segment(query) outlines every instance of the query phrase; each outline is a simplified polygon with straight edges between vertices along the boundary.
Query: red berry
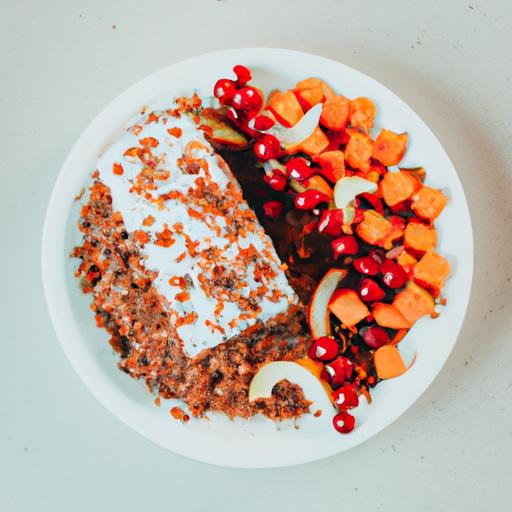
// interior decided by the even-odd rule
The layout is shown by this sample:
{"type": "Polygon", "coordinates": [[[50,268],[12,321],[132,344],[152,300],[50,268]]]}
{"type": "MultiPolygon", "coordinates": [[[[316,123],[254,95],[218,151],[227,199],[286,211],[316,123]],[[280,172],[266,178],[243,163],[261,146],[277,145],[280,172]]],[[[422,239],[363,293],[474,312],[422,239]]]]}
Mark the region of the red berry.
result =
{"type": "Polygon", "coordinates": [[[387,331],[381,327],[377,326],[373,326],[368,328],[363,335],[363,339],[367,346],[373,349],[377,349],[384,345],[390,343],[391,339],[387,331]]]}
{"type": "Polygon", "coordinates": [[[233,69],[234,72],[237,77],[237,81],[240,85],[244,85],[250,81],[252,77],[251,78],[251,73],[249,69],[246,67],[242,65],[235,65],[233,69]]]}
{"type": "Polygon", "coordinates": [[[305,180],[312,176],[315,171],[315,169],[311,167],[306,159],[300,157],[290,158],[286,164],[287,172],[289,176],[299,181],[305,180]]]}
{"type": "Polygon", "coordinates": [[[370,257],[374,260],[380,265],[384,262],[385,258],[385,254],[383,250],[379,249],[371,249],[369,253],[369,257],[370,257]]]}
{"type": "Polygon", "coordinates": [[[282,191],[286,188],[287,184],[287,179],[283,175],[279,173],[274,170],[272,176],[264,176],[264,181],[274,190],[278,191],[282,191]]]}
{"type": "Polygon", "coordinates": [[[233,80],[225,79],[221,79],[216,82],[214,89],[214,96],[219,99],[222,104],[228,104],[237,90],[236,84],[233,80]]]}
{"type": "Polygon", "coordinates": [[[305,191],[298,194],[295,198],[294,203],[296,208],[300,210],[305,210],[312,209],[316,207],[321,203],[325,202],[327,203],[331,200],[326,194],[321,192],[314,189],[309,189],[305,191]]]}
{"type": "Polygon", "coordinates": [[[329,361],[334,359],[338,355],[339,347],[338,343],[333,337],[323,336],[314,341],[309,350],[309,355],[312,359],[322,361],[329,361]]]}
{"type": "Polygon", "coordinates": [[[384,284],[393,289],[400,288],[404,285],[407,279],[407,274],[400,265],[391,260],[388,259],[381,265],[380,270],[382,274],[382,280],[384,284]]]}
{"type": "Polygon", "coordinates": [[[322,214],[319,221],[317,226],[318,232],[331,236],[337,236],[342,234],[343,220],[343,209],[333,209],[331,210],[325,210],[322,214]]]}
{"type": "Polygon", "coordinates": [[[324,367],[328,376],[329,383],[333,386],[340,386],[346,382],[352,375],[354,368],[353,363],[346,357],[341,356],[336,359],[324,367]]]}
{"type": "Polygon", "coordinates": [[[275,136],[268,134],[266,134],[259,140],[254,144],[254,151],[257,157],[263,160],[267,160],[279,157],[281,153],[281,149],[279,140],[275,136]]]}
{"type": "Polygon", "coordinates": [[[353,263],[354,268],[359,272],[366,275],[377,275],[379,271],[379,265],[371,256],[365,256],[355,259],[353,263]]]}
{"type": "Polygon", "coordinates": [[[359,406],[359,399],[356,391],[353,385],[348,384],[339,388],[332,393],[333,402],[336,407],[341,410],[345,410],[359,406]]]}
{"type": "Polygon", "coordinates": [[[388,217],[388,219],[391,223],[395,229],[402,231],[405,227],[405,222],[403,218],[395,215],[391,215],[393,216],[388,217]]]}
{"type": "Polygon", "coordinates": [[[235,92],[231,100],[232,105],[237,109],[242,110],[248,110],[256,112],[260,111],[263,105],[263,101],[261,96],[259,92],[252,87],[244,87],[235,92]]]}
{"type": "Polygon", "coordinates": [[[366,200],[372,207],[372,208],[380,214],[384,214],[384,208],[382,200],[377,196],[375,194],[369,193],[363,193],[358,196],[366,200]]]}
{"type": "Polygon", "coordinates": [[[253,123],[254,129],[258,130],[259,131],[264,131],[270,129],[275,124],[274,120],[267,116],[261,115],[257,116],[253,118],[253,123]]]}
{"type": "Polygon", "coordinates": [[[357,224],[361,223],[364,219],[364,210],[360,208],[355,208],[355,212],[354,217],[352,221],[352,224],[357,224]]]}
{"type": "Polygon", "coordinates": [[[266,201],[262,206],[265,215],[270,218],[276,219],[280,216],[282,212],[284,207],[282,202],[274,200],[272,201],[266,201]]]}
{"type": "Polygon", "coordinates": [[[369,278],[364,278],[358,288],[358,292],[361,298],[365,302],[373,302],[383,300],[386,294],[385,292],[376,282],[369,278]]]}
{"type": "Polygon", "coordinates": [[[342,434],[346,434],[350,432],[354,429],[355,425],[355,419],[352,415],[345,411],[341,411],[333,417],[333,424],[335,429],[342,434]]]}
{"type": "Polygon", "coordinates": [[[353,235],[347,235],[336,239],[331,242],[331,247],[333,251],[334,257],[336,260],[341,255],[352,255],[357,254],[359,249],[359,245],[356,239],[353,235]]]}

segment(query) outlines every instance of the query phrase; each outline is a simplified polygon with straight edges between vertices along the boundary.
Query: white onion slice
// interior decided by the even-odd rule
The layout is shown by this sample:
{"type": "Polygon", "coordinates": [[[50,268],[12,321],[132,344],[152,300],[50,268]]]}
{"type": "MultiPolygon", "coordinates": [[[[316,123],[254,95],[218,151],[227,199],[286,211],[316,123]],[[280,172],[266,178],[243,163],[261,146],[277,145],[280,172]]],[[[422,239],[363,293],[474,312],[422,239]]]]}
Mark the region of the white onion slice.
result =
{"type": "Polygon", "coordinates": [[[345,208],[355,199],[357,195],[364,193],[374,193],[377,189],[377,184],[358,176],[351,176],[347,177],[344,177],[338,180],[334,188],[334,198],[337,208],[345,208]]]}

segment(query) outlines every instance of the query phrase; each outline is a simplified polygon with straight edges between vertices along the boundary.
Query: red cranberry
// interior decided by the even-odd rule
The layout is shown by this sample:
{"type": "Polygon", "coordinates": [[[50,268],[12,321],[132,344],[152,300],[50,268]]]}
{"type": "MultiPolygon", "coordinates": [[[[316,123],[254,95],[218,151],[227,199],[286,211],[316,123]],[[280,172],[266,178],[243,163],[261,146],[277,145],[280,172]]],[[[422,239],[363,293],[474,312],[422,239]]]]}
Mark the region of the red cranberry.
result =
{"type": "Polygon", "coordinates": [[[254,151],[257,157],[262,160],[266,160],[279,157],[281,151],[280,142],[274,135],[266,134],[259,140],[254,144],[254,151]]]}
{"type": "Polygon", "coordinates": [[[386,294],[384,290],[373,280],[369,278],[364,278],[358,288],[358,292],[361,298],[365,302],[373,302],[383,300],[386,294]]]}
{"type": "Polygon", "coordinates": [[[354,368],[353,363],[346,357],[341,356],[325,366],[326,373],[328,374],[328,380],[332,386],[340,386],[346,382],[352,375],[354,368]]]}
{"type": "Polygon", "coordinates": [[[391,340],[389,335],[387,331],[381,327],[377,326],[372,326],[365,331],[363,335],[363,339],[367,346],[373,349],[377,349],[384,345],[388,344],[391,340]]]}
{"type": "Polygon", "coordinates": [[[391,260],[387,259],[381,266],[380,270],[382,274],[382,281],[389,287],[394,289],[403,287],[407,279],[406,273],[400,265],[391,260]]]}
{"type": "Polygon", "coordinates": [[[341,411],[333,417],[333,424],[335,429],[342,434],[346,434],[350,432],[354,429],[355,425],[355,419],[352,415],[345,411],[341,411]]]}
{"type": "Polygon", "coordinates": [[[250,70],[246,67],[242,65],[235,65],[233,69],[234,72],[237,77],[237,82],[242,86],[248,83],[251,79],[251,74],[250,70]]]}
{"type": "Polygon", "coordinates": [[[374,259],[369,256],[366,256],[355,259],[353,263],[354,268],[359,272],[366,275],[377,275],[379,271],[379,265],[374,259]]]}
{"type": "Polygon", "coordinates": [[[316,207],[321,203],[326,202],[327,204],[330,200],[329,196],[319,191],[313,189],[309,189],[305,191],[298,194],[295,198],[294,203],[296,208],[300,210],[305,210],[312,209],[316,207]]]}
{"type": "Polygon", "coordinates": [[[279,173],[274,170],[273,174],[270,176],[264,176],[263,178],[266,183],[274,190],[278,191],[282,191],[286,188],[287,184],[287,179],[283,175],[279,173]]]}
{"type": "Polygon", "coordinates": [[[333,209],[331,210],[325,210],[322,214],[319,221],[317,226],[318,232],[331,236],[337,236],[342,234],[343,220],[343,209],[333,209]]]}
{"type": "Polygon", "coordinates": [[[339,388],[332,393],[332,397],[334,404],[337,408],[341,410],[345,410],[359,406],[359,399],[356,391],[353,385],[348,384],[339,388]]]}
{"type": "Polygon", "coordinates": [[[298,157],[289,159],[286,164],[287,172],[289,176],[297,180],[301,181],[309,178],[315,173],[315,169],[311,167],[306,159],[298,157]]]}
{"type": "Polygon", "coordinates": [[[347,235],[336,239],[331,242],[331,247],[333,251],[334,257],[336,260],[341,255],[352,255],[357,254],[359,249],[359,245],[356,239],[353,235],[347,235]]]}
{"type": "Polygon", "coordinates": [[[330,361],[334,359],[338,354],[339,346],[337,342],[334,338],[327,336],[323,336],[314,341],[309,350],[309,355],[312,359],[322,361],[330,361]]]}
{"type": "Polygon", "coordinates": [[[258,91],[252,87],[244,87],[236,91],[231,100],[232,104],[236,109],[245,110],[256,111],[260,111],[263,105],[263,101],[258,91]]]}
{"type": "Polygon", "coordinates": [[[259,116],[254,117],[253,125],[256,130],[263,131],[270,129],[276,123],[270,117],[262,115],[257,115],[259,116]]]}
{"type": "Polygon", "coordinates": [[[276,219],[280,216],[282,212],[284,207],[282,202],[274,200],[272,201],[266,201],[262,206],[265,215],[270,218],[276,219]]]}
{"type": "Polygon", "coordinates": [[[221,79],[216,82],[214,89],[214,96],[220,100],[221,104],[228,104],[233,97],[237,89],[235,82],[233,80],[225,79],[221,79]]]}

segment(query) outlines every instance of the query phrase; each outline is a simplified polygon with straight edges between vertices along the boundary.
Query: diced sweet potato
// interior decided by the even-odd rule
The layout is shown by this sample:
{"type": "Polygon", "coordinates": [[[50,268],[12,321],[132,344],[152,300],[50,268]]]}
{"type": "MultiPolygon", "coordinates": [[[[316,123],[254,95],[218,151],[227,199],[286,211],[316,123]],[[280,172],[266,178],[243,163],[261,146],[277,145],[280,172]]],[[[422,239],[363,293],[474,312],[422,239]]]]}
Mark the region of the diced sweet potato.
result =
{"type": "Polygon", "coordinates": [[[308,189],[314,189],[319,191],[325,194],[331,198],[333,197],[333,189],[321,175],[315,175],[302,182],[304,186],[308,189]]]}
{"type": "Polygon", "coordinates": [[[375,303],[372,312],[376,322],[379,326],[395,329],[405,329],[410,328],[411,324],[409,322],[396,307],[390,304],[380,303],[375,303]]]}
{"type": "Polygon", "coordinates": [[[354,128],[359,128],[366,132],[373,127],[376,110],[374,103],[366,97],[361,97],[350,101],[350,125],[354,128]]]}
{"type": "Polygon", "coordinates": [[[413,176],[411,174],[400,171],[401,172],[390,172],[386,173],[380,184],[382,195],[385,202],[390,206],[396,205],[408,199],[421,187],[421,183],[413,176]]]}
{"type": "Polygon", "coordinates": [[[303,111],[297,98],[293,91],[289,90],[284,92],[274,91],[269,97],[267,107],[281,124],[288,127],[293,126],[304,116],[303,111]]]}
{"type": "Polygon", "coordinates": [[[390,221],[385,218],[374,210],[365,210],[363,214],[363,221],[359,223],[356,229],[359,236],[362,239],[367,243],[371,245],[383,245],[393,230],[393,226],[390,221]]]}
{"type": "Polygon", "coordinates": [[[328,100],[334,97],[335,94],[331,87],[323,80],[315,77],[311,77],[300,81],[296,84],[295,89],[299,91],[310,89],[318,88],[318,87],[322,90],[324,98],[322,99],[328,100]]]}
{"type": "Polygon", "coordinates": [[[344,130],[350,118],[350,103],[348,99],[343,96],[336,96],[331,99],[325,101],[320,119],[320,123],[327,128],[331,130],[338,131],[344,130]]]}
{"type": "Polygon", "coordinates": [[[311,156],[319,155],[329,144],[329,140],[328,138],[319,126],[317,126],[309,138],[308,138],[299,145],[299,150],[311,156]]]}
{"type": "Polygon", "coordinates": [[[373,149],[373,141],[368,135],[355,130],[349,130],[350,139],[345,150],[345,161],[352,167],[360,170],[366,173],[370,168],[370,160],[373,149]]]}
{"type": "Polygon", "coordinates": [[[412,273],[413,269],[417,262],[416,258],[415,258],[409,253],[405,250],[397,257],[397,263],[402,266],[405,272],[409,275],[412,273]]]}
{"type": "Polygon", "coordinates": [[[410,222],[407,226],[404,233],[404,238],[405,246],[414,250],[422,252],[435,248],[437,241],[437,235],[436,230],[426,225],[419,222],[410,222]]]}
{"type": "Polygon", "coordinates": [[[398,134],[386,129],[382,129],[375,141],[373,150],[372,157],[386,166],[397,165],[402,159],[405,153],[408,139],[407,133],[398,134]]]}
{"type": "Polygon", "coordinates": [[[315,88],[299,90],[294,90],[294,94],[295,94],[304,112],[306,112],[315,105],[322,102],[324,98],[324,94],[320,86],[315,88]]]}
{"type": "Polygon", "coordinates": [[[431,250],[429,250],[424,255],[416,265],[415,265],[413,274],[415,279],[427,285],[427,286],[435,291],[440,291],[444,284],[445,280],[451,272],[450,266],[447,260],[442,256],[431,250]]]}
{"type": "Polygon", "coordinates": [[[426,176],[426,170],[422,167],[418,167],[416,168],[400,168],[401,173],[402,172],[407,173],[418,179],[421,183],[423,183],[426,176]]]}
{"type": "Polygon", "coordinates": [[[326,151],[313,158],[314,162],[318,163],[322,169],[324,175],[330,177],[331,181],[335,182],[340,179],[345,175],[345,166],[344,153],[340,150],[333,150],[331,151],[326,151]]]}
{"type": "Polygon", "coordinates": [[[402,375],[407,369],[407,368],[397,347],[393,345],[384,345],[378,349],[374,354],[374,362],[375,368],[378,378],[383,379],[391,379],[402,375]]]}
{"type": "Polygon", "coordinates": [[[420,317],[433,313],[435,309],[435,303],[433,297],[425,290],[412,281],[408,281],[406,288],[398,293],[393,300],[393,306],[413,325],[420,317]]]}
{"type": "Polygon", "coordinates": [[[412,209],[421,218],[432,221],[436,219],[442,211],[448,202],[448,198],[439,190],[424,186],[412,196],[412,209]]]}
{"type": "Polygon", "coordinates": [[[344,324],[349,327],[352,327],[369,315],[369,312],[367,307],[354,290],[345,289],[335,291],[328,306],[330,311],[344,324]]]}

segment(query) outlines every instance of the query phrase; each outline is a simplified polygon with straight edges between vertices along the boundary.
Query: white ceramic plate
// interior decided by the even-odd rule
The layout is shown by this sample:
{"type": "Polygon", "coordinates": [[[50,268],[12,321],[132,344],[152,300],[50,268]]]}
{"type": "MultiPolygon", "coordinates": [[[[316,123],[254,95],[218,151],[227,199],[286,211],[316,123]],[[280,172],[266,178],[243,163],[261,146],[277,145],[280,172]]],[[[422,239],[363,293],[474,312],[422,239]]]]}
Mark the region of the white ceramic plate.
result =
{"type": "MultiPolygon", "coordinates": [[[[173,452],[204,462],[233,467],[270,467],[287,466],[320,459],[341,452],[362,442],[379,432],[404,413],[425,390],[439,372],[455,343],[463,321],[470,293],[473,259],[472,233],[468,208],[462,187],[454,168],[438,140],[419,117],[403,101],[381,84],[363,74],[337,62],[313,55],[281,49],[258,48],[221,51],[196,57],[164,68],[131,87],[116,98],[96,117],[73,147],[60,172],[49,203],[44,229],[42,251],[42,272],[48,308],[60,342],[77,373],[99,401],[125,423],[143,435],[173,452]],[[82,294],[73,275],[74,261],[68,256],[77,238],[76,222],[78,213],[74,196],[87,184],[89,175],[102,151],[126,126],[129,119],[143,105],[155,106],[196,90],[201,94],[211,95],[213,85],[219,77],[230,76],[232,67],[240,62],[253,69],[254,83],[266,92],[273,88],[290,88],[299,80],[309,76],[317,76],[324,79],[337,91],[349,97],[366,96],[374,100],[378,109],[375,132],[382,127],[409,134],[409,145],[403,167],[423,166],[428,170],[427,183],[446,192],[451,200],[438,221],[440,252],[451,257],[454,272],[444,291],[449,302],[436,321],[424,317],[410,332],[410,343],[417,349],[417,359],[411,370],[399,378],[381,383],[373,392],[374,404],[360,406],[355,412],[358,426],[350,435],[339,435],[331,426],[332,415],[327,403],[314,405],[325,409],[318,419],[309,414],[298,422],[298,430],[292,422],[277,425],[259,416],[247,421],[231,421],[219,414],[208,414],[210,420],[191,420],[187,425],[176,421],[169,416],[170,403],[156,407],[144,384],[133,380],[118,370],[105,333],[96,328],[89,306],[91,298],[82,294]]],[[[305,386],[306,396],[318,396],[318,390],[305,386]]]]}

